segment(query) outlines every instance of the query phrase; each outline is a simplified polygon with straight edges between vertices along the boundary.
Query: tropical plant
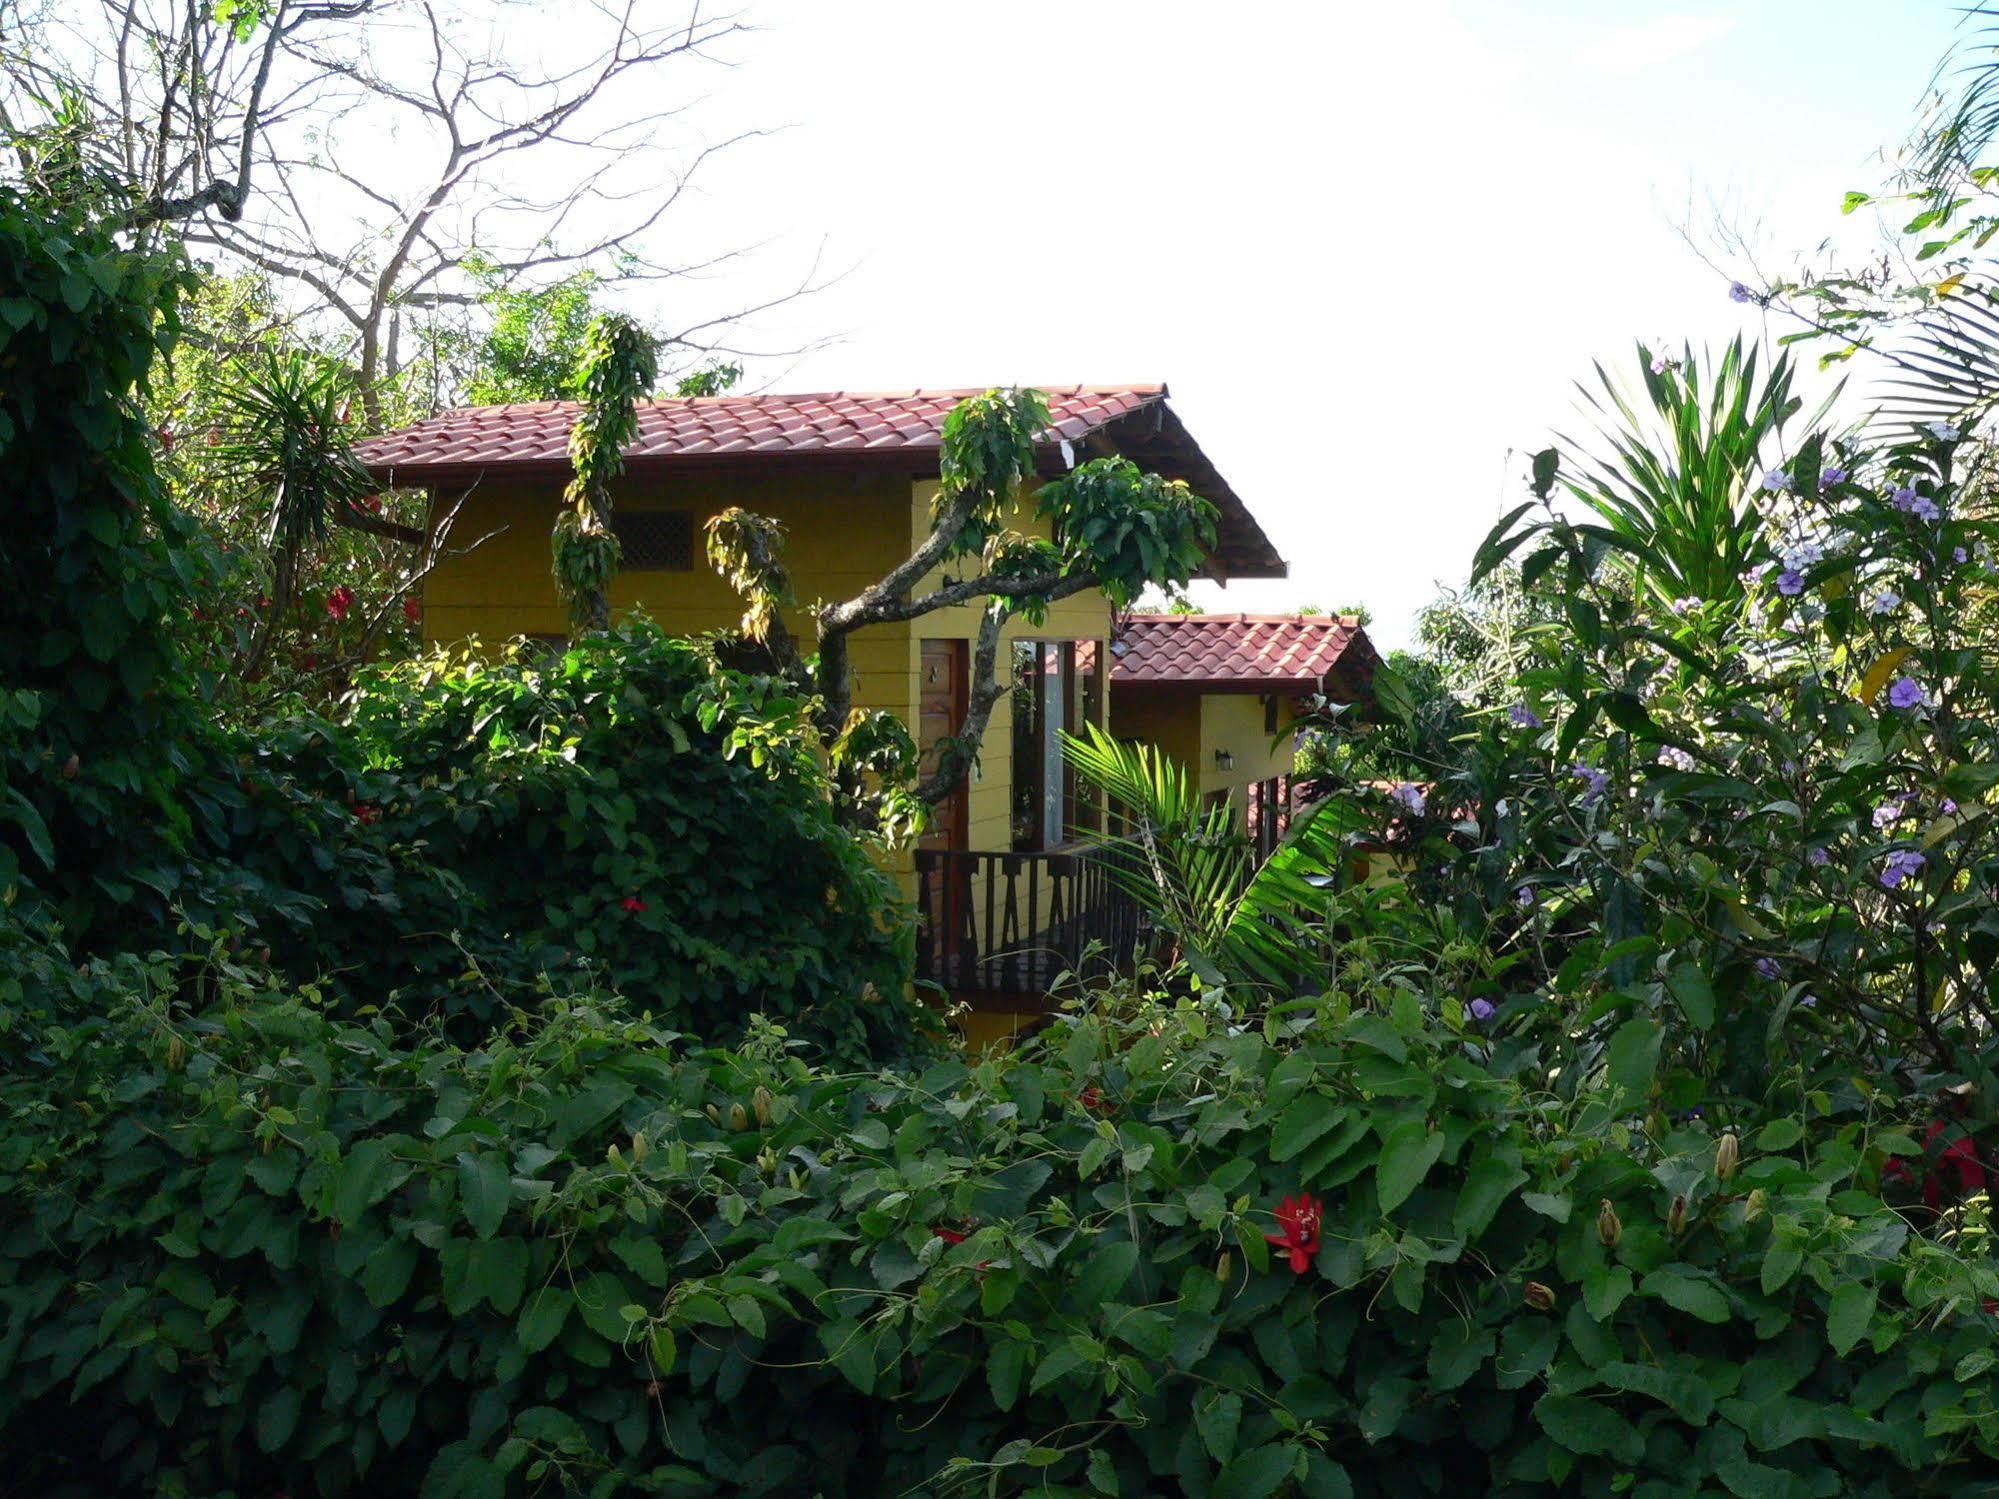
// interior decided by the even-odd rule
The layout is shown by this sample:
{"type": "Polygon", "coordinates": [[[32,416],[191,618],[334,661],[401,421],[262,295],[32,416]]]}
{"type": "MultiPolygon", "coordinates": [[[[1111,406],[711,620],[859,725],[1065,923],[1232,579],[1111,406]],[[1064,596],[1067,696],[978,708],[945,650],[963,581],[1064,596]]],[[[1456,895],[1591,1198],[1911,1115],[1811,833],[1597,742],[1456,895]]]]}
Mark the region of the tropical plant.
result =
{"type": "Polygon", "coordinates": [[[1638,356],[1643,403],[1598,364],[1599,392],[1584,387],[1584,399],[1600,419],[1601,456],[1586,456],[1582,473],[1553,476],[1567,494],[1594,513],[1601,526],[1587,526],[1580,532],[1598,547],[1617,547],[1644,565],[1629,570],[1633,585],[1661,606],[1686,597],[1705,603],[1741,600],[1744,575],[1767,555],[1754,504],[1762,476],[1779,460],[1778,444],[1802,404],[1791,392],[1793,370],[1782,355],[1762,374],[1759,351],[1737,339],[1715,360],[1699,361],[1690,350],[1671,360],[1639,345],[1638,356]]]}
{"type": "Polygon", "coordinates": [[[13,1483],[39,1495],[745,1493],[1396,1495],[1986,1494],[1999,1454],[1993,1265],[1967,1209],[1956,1248],[1914,1235],[1876,1188],[1923,1146],[1872,1117],[1665,1118],[1660,1023],[1628,1017],[1567,1104],[1493,1062],[1504,1041],[1450,997],[1399,983],[1223,1022],[1209,1004],[1104,1000],[1003,1064],[953,1056],[911,1073],[849,1075],[806,1067],[768,1030],[737,1051],[688,1051],[623,1005],[584,998],[540,1005],[465,1046],[381,1014],[341,1020],[220,948],[207,959],[75,964],[51,947],[7,950],[12,1037],[0,1087],[0,1423],[13,1483]]]}
{"type": "Polygon", "coordinates": [[[1307,988],[1325,972],[1328,948],[1326,925],[1333,891],[1345,883],[1352,856],[1346,839],[1355,826],[1325,803],[1297,813],[1270,857],[1260,860],[1230,804],[1201,799],[1184,765],[1154,746],[1120,741],[1090,724],[1082,737],[1064,736],[1064,755],[1080,775],[1101,792],[1115,812],[1115,830],[1095,837],[1116,880],[1136,898],[1169,944],[1168,963],[1183,964],[1207,987],[1288,996],[1307,988]]]}

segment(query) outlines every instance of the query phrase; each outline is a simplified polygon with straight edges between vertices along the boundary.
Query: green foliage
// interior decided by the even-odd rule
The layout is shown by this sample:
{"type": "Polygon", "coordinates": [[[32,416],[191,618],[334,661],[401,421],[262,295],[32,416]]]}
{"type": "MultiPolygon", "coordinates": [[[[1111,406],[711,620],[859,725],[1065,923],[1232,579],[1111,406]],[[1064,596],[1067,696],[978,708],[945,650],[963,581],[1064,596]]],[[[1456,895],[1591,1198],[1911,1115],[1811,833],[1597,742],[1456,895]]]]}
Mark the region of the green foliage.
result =
{"type": "Polygon", "coordinates": [[[502,271],[487,260],[471,260],[465,265],[490,319],[478,338],[477,357],[464,395],[468,404],[481,405],[563,399],[579,396],[587,341],[598,310],[594,301],[600,282],[596,272],[584,269],[544,287],[511,285],[502,271]]]}
{"type": "Polygon", "coordinates": [[[1563,488],[1603,522],[1584,532],[1597,547],[1615,547],[1646,564],[1635,572],[1635,583],[1663,606],[1685,596],[1705,602],[1740,600],[1745,572],[1767,555],[1762,534],[1754,522],[1754,493],[1767,464],[1775,462],[1785,428],[1802,404],[1791,394],[1792,368],[1782,356],[1760,377],[1758,351],[1736,339],[1704,374],[1692,354],[1669,364],[1639,346],[1643,405],[1599,366],[1601,396],[1585,391],[1590,403],[1607,420],[1600,437],[1608,453],[1575,477],[1559,476],[1563,488]]]}
{"type": "Polygon", "coordinates": [[[593,320],[585,341],[577,386],[582,408],[571,431],[569,446],[574,476],[564,494],[570,508],[557,520],[552,539],[555,582],[577,632],[605,630],[609,624],[608,588],[621,554],[612,523],[611,481],[623,471],[623,452],[637,432],[637,402],[651,390],[658,376],[654,338],[628,318],[607,314],[593,320]]]}
{"type": "Polygon", "coordinates": [[[1145,472],[1127,458],[1093,459],[1043,486],[1037,495],[1036,514],[1050,520],[1069,567],[1089,572],[1115,608],[1128,606],[1147,586],[1183,588],[1199,568],[1216,539],[1216,510],[1183,482],[1145,472]]]}
{"type": "Polygon", "coordinates": [[[1818,1134],[1717,1139],[1720,1122],[1634,1129],[1626,1105],[1653,1085],[1642,1046],[1567,1107],[1493,1068],[1452,1001],[1389,985],[1363,1007],[1311,1002],[1232,1028],[1191,1003],[1066,1020],[1010,1064],[945,1060],[913,1075],[843,1076],[809,1070],[766,1035],[739,1052],[682,1053],[648,1024],[586,1000],[543,1007],[467,1049],[379,1018],[342,1021],[230,964],[73,966],[54,954],[8,965],[40,1008],[0,1090],[0,1419],[17,1483],[40,1493],[932,1493],[1496,1494],[1971,1494],[1999,1460],[1992,1268],[1917,1238],[1873,1189],[1884,1160],[1914,1147],[1859,1120],[1818,1134]]]}
{"type": "Polygon", "coordinates": [[[145,387],[155,355],[177,335],[176,303],[188,280],[177,257],[124,249],[109,232],[0,189],[0,462],[7,473],[7,516],[0,530],[0,893],[52,901],[80,936],[115,907],[165,894],[192,820],[178,789],[204,753],[183,662],[166,627],[194,574],[189,528],[156,479],[134,394],[145,387]]]}
{"type": "Polygon", "coordinates": [[[1071,765],[1121,812],[1119,831],[1100,840],[1114,877],[1148,912],[1156,931],[1172,943],[1172,956],[1208,987],[1289,996],[1324,976],[1328,943],[1324,927],[1334,883],[1321,878],[1344,863],[1342,835],[1354,826],[1343,805],[1327,803],[1297,818],[1271,856],[1259,861],[1229,805],[1201,799],[1184,766],[1153,746],[1122,743],[1090,724],[1084,737],[1065,736],[1064,752],[1071,765]]]}
{"type": "Polygon", "coordinates": [[[904,996],[913,947],[898,892],[862,846],[836,827],[802,706],[776,682],[720,671],[699,647],[636,618],[549,659],[527,650],[502,663],[418,661],[363,675],[344,719],[277,740],[286,778],[261,802],[272,821],[241,856],[277,886],[319,896],[303,916],[270,918],[261,934],[300,982],[323,980],[344,1006],[383,1005],[420,1020],[441,1013],[464,1035],[503,1016],[511,997],[599,981],[662,1024],[714,1043],[735,1041],[755,1014],[781,1022],[817,1052],[856,1062],[902,1053],[914,1044],[918,1013],[904,996]]]}

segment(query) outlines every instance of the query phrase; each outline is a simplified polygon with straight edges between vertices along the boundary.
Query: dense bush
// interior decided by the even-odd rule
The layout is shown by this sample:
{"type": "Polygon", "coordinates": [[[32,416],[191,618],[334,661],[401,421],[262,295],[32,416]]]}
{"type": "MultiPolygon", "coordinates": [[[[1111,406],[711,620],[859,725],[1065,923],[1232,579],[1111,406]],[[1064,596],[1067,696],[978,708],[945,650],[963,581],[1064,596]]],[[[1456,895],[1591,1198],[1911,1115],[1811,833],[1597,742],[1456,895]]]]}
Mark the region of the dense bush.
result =
{"type": "Polygon", "coordinates": [[[907,1076],[814,1072],[765,1032],[739,1052],[682,1053],[623,1006],[560,1001],[517,1015],[474,1048],[268,992],[222,960],[191,970],[14,962],[9,1001],[48,1012],[0,1095],[0,1434],[18,1483],[39,1494],[1179,1492],[1240,1498],[1287,1493],[1981,1494],[1999,1458],[1993,1266],[1912,1234],[1874,1191],[1884,1164],[1922,1146],[1861,1116],[1832,1128],[1780,1119],[1738,1138],[1722,1117],[1641,1124],[1661,1037],[1651,1020],[1626,1021],[1598,1085],[1569,1105],[1492,1073],[1454,1003],[1385,989],[1375,1010],[1304,1004],[1247,1031],[1215,1025],[1195,1006],[1076,1019],[1006,1067],[953,1058],[907,1076]]]}
{"type": "Polygon", "coordinates": [[[364,677],[340,723],[273,731],[289,791],[333,810],[338,827],[296,840],[275,883],[317,890],[324,905],[306,921],[269,928],[284,969],[305,981],[320,975],[349,1002],[396,1005],[421,1017],[434,1004],[483,1024],[534,981],[604,983],[663,1025],[720,1044],[739,1039],[749,1014],[763,1012],[834,1056],[852,1060],[896,1054],[913,1046],[919,1012],[905,997],[912,950],[908,919],[896,888],[862,844],[839,828],[796,703],[771,681],[718,670],[700,647],[639,620],[552,654],[527,649],[502,662],[425,660],[364,677]]]}

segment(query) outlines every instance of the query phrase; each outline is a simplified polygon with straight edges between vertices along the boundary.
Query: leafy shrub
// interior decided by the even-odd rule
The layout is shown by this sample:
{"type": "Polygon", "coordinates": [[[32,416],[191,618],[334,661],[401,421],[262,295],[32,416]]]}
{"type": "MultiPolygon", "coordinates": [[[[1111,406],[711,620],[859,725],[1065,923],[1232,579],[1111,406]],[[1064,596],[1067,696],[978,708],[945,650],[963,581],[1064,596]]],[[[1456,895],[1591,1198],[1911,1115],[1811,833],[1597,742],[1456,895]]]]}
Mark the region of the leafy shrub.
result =
{"type": "Polygon", "coordinates": [[[132,401],[158,352],[178,331],[173,311],[186,271],[174,254],[129,251],[108,231],[0,184],[0,467],[8,474],[0,550],[0,890],[21,890],[57,905],[75,931],[116,930],[113,913],[154,899],[171,882],[188,821],[174,791],[202,752],[180,661],[162,624],[180,604],[189,578],[188,533],[153,474],[144,425],[132,401]]]}
{"type": "MultiPolygon", "coordinates": [[[[536,984],[565,991],[605,984],[664,1026],[722,1045],[740,1039],[749,1015],[762,1012],[830,1055],[852,1060],[895,1055],[915,1045],[921,1012],[906,997],[912,939],[900,894],[862,843],[838,827],[796,703],[773,682],[719,670],[701,647],[638,620],[549,656],[528,648],[497,664],[432,658],[364,676],[340,722],[289,721],[272,727],[255,835],[239,839],[233,857],[271,888],[313,895],[260,927],[282,968],[302,983],[320,979],[349,1005],[392,1005],[421,1019],[436,1011],[483,1026],[536,984]]],[[[237,921],[245,900],[229,893],[211,908],[217,922],[237,921]]]]}
{"type": "Polygon", "coordinates": [[[1738,1142],[1717,1119],[1636,1126],[1661,1039],[1651,1020],[1627,1021],[1593,1090],[1569,1107],[1490,1071],[1450,1002],[1384,995],[1380,1011],[1295,1005],[1255,1029],[1228,1029],[1191,1004],[1066,1021],[1008,1067],[953,1058],[905,1076],[817,1072],[763,1033],[742,1050],[684,1053],[622,1006],[554,1000],[469,1047],[272,993],[223,961],[191,974],[126,966],[12,962],[15,988],[57,987],[0,1096],[0,1430],[18,1482],[38,1493],[953,1492],[1295,1494],[1976,1494],[1999,1458],[1993,1264],[1914,1236],[1873,1190],[1883,1163],[1920,1147],[1860,1121],[1813,1137],[1781,1120],[1738,1142]]]}

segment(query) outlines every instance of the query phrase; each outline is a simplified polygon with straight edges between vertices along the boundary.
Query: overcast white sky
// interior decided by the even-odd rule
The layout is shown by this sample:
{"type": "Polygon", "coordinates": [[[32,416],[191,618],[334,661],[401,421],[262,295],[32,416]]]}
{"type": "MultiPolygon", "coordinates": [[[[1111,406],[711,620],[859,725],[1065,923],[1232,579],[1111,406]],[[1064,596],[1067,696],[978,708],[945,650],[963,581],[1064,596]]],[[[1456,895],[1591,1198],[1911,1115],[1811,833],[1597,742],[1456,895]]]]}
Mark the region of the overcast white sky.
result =
{"type": "Polygon", "coordinates": [[[1738,0],[1691,5],[1534,0],[1389,5],[1019,0],[1003,5],[881,0],[752,0],[756,25],[699,116],[713,134],[747,122],[790,128],[737,151],[706,183],[701,234],[774,241],[745,284],[794,264],[820,243],[844,280],[760,327],[773,347],[833,334],[835,342],[799,360],[753,362],[751,383],[781,391],[1165,379],[1180,414],[1293,564],[1290,581],[1197,590],[1211,610],[1368,603],[1384,645],[1405,643],[1414,609],[1465,571],[1471,551],[1517,484],[1507,462],[1574,424],[1573,382],[1598,358],[1628,361],[1633,338],[1721,340],[1755,317],[1681,238],[1675,224],[1724,212],[1782,268],[1839,228],[1842,192],[1881,182],[1880,148],[1901,141],[1958,17],[1942,0],[1738,0]]]}

